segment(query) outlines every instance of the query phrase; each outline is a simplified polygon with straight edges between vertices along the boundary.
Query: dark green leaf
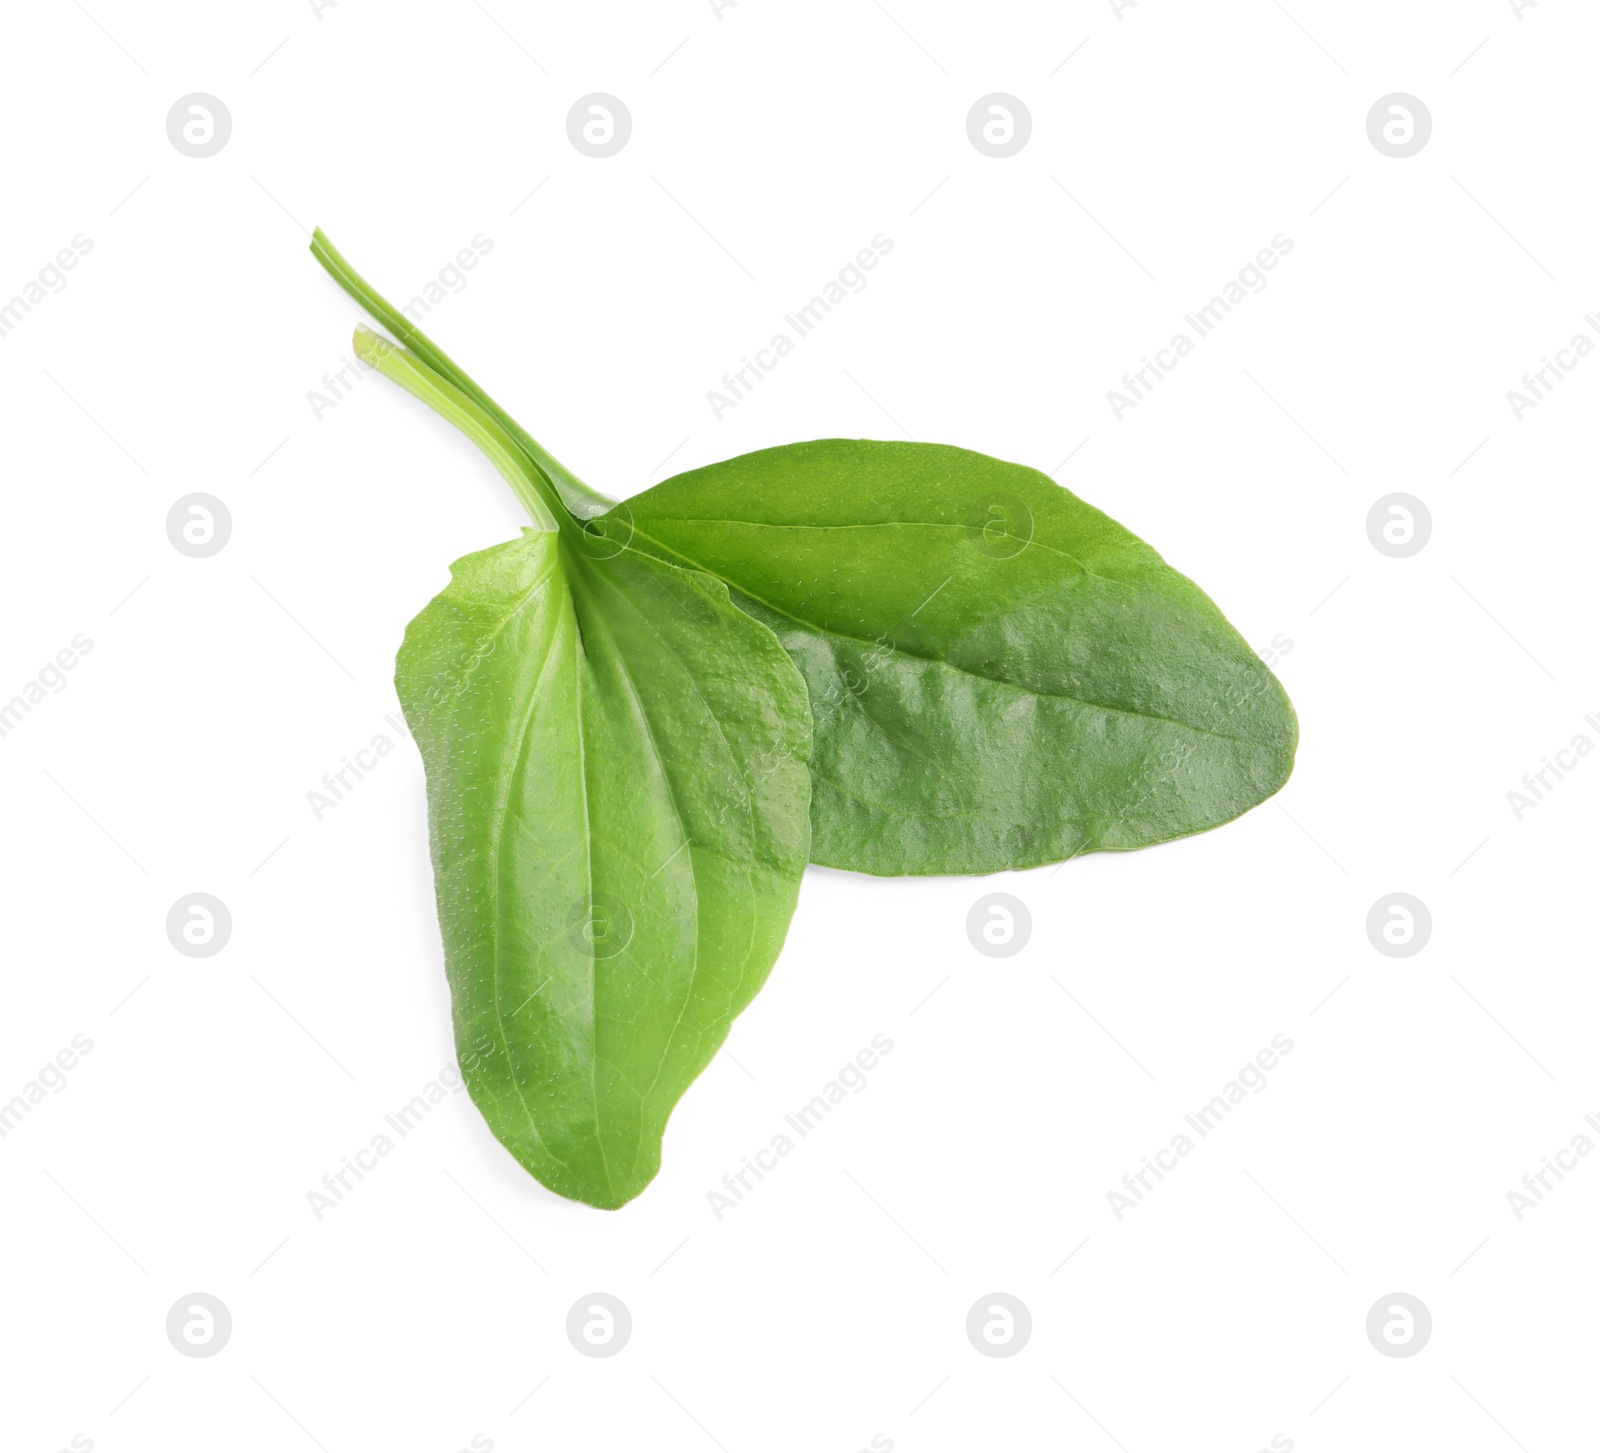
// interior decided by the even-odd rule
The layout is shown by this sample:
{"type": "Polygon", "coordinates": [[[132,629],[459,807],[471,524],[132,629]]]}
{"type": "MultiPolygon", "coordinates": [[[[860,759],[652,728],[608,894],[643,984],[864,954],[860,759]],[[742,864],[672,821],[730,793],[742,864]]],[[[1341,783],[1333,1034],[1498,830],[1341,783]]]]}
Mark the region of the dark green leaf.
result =
{"type": "Polygon", "coordinates": [[[612,529],[632,528],[637,544],[722,577],[745,609],[774,629],[807,680],[813,716],[813,862],[879,874],[983,873],[1050,862],[1092,850],[1133,849],[1210,828],[1236,817],[1280,789],[1293,767],[1298,723],[1282,687],[1203,592],[1132,534],[1037,471],[950,446],[827,439],[760,451],[677,476],[618,506],[612,529]]]}

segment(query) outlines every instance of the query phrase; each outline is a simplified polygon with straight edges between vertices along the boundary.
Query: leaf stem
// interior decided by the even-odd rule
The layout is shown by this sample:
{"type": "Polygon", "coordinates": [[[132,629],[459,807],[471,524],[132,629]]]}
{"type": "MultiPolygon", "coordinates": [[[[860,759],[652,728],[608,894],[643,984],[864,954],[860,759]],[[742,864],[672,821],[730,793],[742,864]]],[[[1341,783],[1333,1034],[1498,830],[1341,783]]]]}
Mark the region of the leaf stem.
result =
{"type": "Polygon", "coordinates": [[[429,368],[494,419],[533,468],[541,494],[579,522],[611,510],[616,502],[585,484],[540,445],[434,343],[364,280],[319,228],[314,232],[311,252],[342,288],[404,345],[413,358],[429,368]]]}
{"type": "Polygon", "coordinates": [[[355,330],[354,345],[357,357],[423,401],[459,429],[480,448],[511,485],[527,509],[538,530],[555,533],[560,527],[521,448],[485,409],[421,361],[368,328],[360,326],[355,330]]]}

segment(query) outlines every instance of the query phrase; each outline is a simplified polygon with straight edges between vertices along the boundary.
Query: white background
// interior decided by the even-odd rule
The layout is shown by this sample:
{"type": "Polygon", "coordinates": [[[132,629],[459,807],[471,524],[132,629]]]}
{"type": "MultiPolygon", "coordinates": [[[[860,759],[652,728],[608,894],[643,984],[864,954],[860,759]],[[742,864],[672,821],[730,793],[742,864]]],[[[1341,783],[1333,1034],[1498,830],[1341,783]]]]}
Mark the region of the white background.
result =
{"type": "Polygon", "coordinates": [[[931,0],[541,5],[522,3],[50,3],[8,11],[0,296],[19,290],[80,232],[94,249],[1,343],[7,524],[0,538],[0,698],[10,699],[79,631],[94,649],[0,744],[5,934],[0,1099],[82,1033],[95,1048],[0,1145],[0,1442],[9,1450],[350,1450],[567,1449],[778,1450],[1167,1449],[1569,1450],[1592,1442],[1600,1156],[1585,1160],[1518,1221],[1506,1195],[1600,1111],[1594,1051],[1592,756],[1518,822],[1505,795],[1600,712],[1593,648],[1595,358],[1517,422],[1505,396],[1600,305],[1593,187],[1595,14],[1573,0],[1221,2],[939,4],[931,0]],[[449,1014],[429,877],[421,768],[409,741],[319,823],[305,794],[386,726],[395,646],[456,557],[514,533],[517,503],[469,443],[379,378],[316,418],[306,397],[347,355],[356,312],[305,250],[317,223],[382,290],[403,301],[481,232],[494,247],[426,328],[579,475],[614,495],[752,448],[834,435],[949,441],[1040,467],[1138,532],[1209,591],[1254,646],[1291,640],[1277,664],[1303,726],[1298,769],[1280,798],[1211,835],[995,880],[876,880],[811,869],[777,970],[671,1122],[658,1181],[617,1214],[559,1201],[526,1177],[457,1094],[319,1222],[306,1195],[451,1060],[449,1014]],[[878,232],[895,244],[870,281],[720,423],[705,394],[878,232]],[[895,1043],[867,1084],[720,1222],[707,1195],[878,1032],[895,1043]],[[1105,395],[1280,231],[1293,252],[1143,403],[1116,422],[1105,395]],[[1294,1043],[1266,1084],[1120,1222],[1106,1197],[1277,1033],[1294,1043]],[[620,1356],[586,1360],[565,1337],[567,1308],[593,1290],[621,1297],[635,1328],[620,1356]],[[229,905],[234,935],[214,959],[182,958],[165,937],[167,909],[197,890],[229,905]],[[195,1290],[223,1300],[235,1329],[217,1357],[181,1358],[164,1334],[168,1308],[195,1290]],[[580,156],[564,129],[573,101],[596,90],[624,99],[635,131],[611,160],[580,156]],[[1032,1340],[1011,1359],[979,1357],[964,1333],[968,1308],[998,1290],[1031,1308],[1032,1340]],[[1381,1357],[1364,1332],[1369,1306],[1398,1290],[1427,1304],[1435,1330],[1417,1357],[1381,1357]],[[1368,908],[1398,890],[1429,905],[1433,938],[1415,958],[1384,958],[1366,938],[1368,908]],[[967,110],[995,90],[1021,97],[1034,120],[1028,147],[998,162],[968,143],[967,110]],[[1434,532],[1422,553],[1396,561],[1368,543],[1367,510],[1395,490],[1426,501],[1434,532]],[[973,951],[965,915],[993,888],[1030,905],[1032,941],[1006,961],[973,951]],[[172,103],[199,90],[226,102],[234,134],[211,159],[182,156],[164,132],[172,103]],[[197,561],[167,543],[168,508],[195,490],[227,502],[229,546],[197,561]],[[1426,102],[1434,135],[1407,161],[1368,142],[1367,111],[1396,90],[1426,102]]]}

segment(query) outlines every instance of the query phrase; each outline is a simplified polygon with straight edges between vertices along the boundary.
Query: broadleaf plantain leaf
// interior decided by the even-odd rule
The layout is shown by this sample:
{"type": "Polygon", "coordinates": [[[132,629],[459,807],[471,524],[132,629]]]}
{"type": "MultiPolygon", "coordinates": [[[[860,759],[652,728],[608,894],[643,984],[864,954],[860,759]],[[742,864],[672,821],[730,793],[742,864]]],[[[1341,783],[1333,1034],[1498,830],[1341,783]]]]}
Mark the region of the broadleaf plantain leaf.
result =
{"type": "Polygon", "coordinates": [[[537,528],[455,563],[450,584],[410,623],[396,663],[396,689],[425,763],[435,884],[460,1060],[471,1094],[497,1137],[538,1180],[561,1195],[613,1209],[634,1198],[657,1173],[667,1118],[765,980],[785,939],[808,856],[810,714],[803,680],[771,631],[734,605],[722,581],[638,550],[599,515],[610,503],[565,471],[360,277],[319,230],[311,250],[343,287],[414,346],[404,350],[363,327],[355,333],[356,356],[423,400],[478,444],[526,505],[537,528]]]}
{"type": "Polygon", "coordinates": [[[1291,772],[1299,729],[1284,689],[1206,595],[1129,531],[1035,470],[948,445],[824,439],[764,450],[687,472],[634,496],[610,515],[643,546],[721,577],[741,606],[775,631],[806,678],[813,715],[813,862],[877,874],[985,873],[1052,862],[1089,851],[1137,848],[1208,829],[1234,818],[1279,790],[1291,772]]]}
{"type": "Polygon", "coordinates": [[[456,562],[449,586],[410,623],[397,662],[396,688],[426,765],[433,864],[457,1041],[471,1094],[497,1137],[536,1178],[560,1195],[615,1208],[638,1194],[657,1172],[666,1118],[765,980],[786,934],[808,853],[808,711],[803,681],[768,629],[734,607],[720,581],[637,553],[598,533],[536,531],[456,562]]]}

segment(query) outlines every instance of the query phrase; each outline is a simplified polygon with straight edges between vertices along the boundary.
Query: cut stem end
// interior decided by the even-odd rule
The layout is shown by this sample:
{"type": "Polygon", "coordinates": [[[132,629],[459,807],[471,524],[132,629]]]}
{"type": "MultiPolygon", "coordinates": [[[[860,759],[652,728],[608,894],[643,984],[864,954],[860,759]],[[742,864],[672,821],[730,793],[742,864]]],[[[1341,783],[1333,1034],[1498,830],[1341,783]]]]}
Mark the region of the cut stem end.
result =
{"type": "Polygon", "coordinates": [[[354,330],[354,347],[358,358],[423,401],[468,436],[494,464],[521,499],[538,531],[554,532],[560,527],[518,445],[485,409],[411,353],[363,325],[354,330]]]}

